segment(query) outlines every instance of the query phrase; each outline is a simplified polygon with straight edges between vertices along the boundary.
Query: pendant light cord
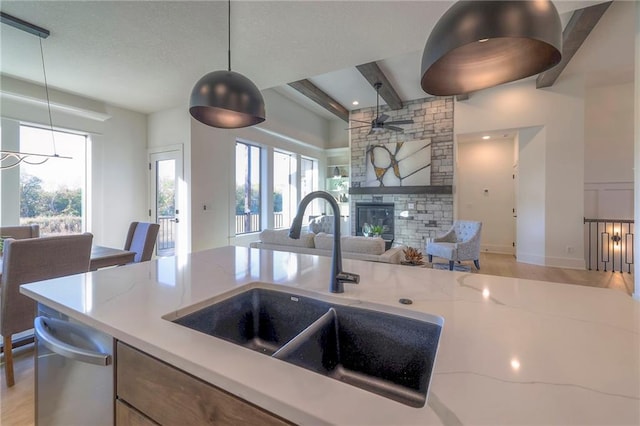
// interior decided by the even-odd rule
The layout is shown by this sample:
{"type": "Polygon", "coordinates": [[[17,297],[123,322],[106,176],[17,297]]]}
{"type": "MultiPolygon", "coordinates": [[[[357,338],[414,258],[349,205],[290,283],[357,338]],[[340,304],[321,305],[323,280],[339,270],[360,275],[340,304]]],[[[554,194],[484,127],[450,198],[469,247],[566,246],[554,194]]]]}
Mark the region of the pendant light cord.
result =
{"type": "Polygon", "coordinates": [[[231,46],[231,39],[230,41],[231,35],[231,28],[230,30],[231,22],[231,0],[228,0],[228,70],[230,73],[231,69],[231,49],[230,44],[231,46]]]}
{"type": "Polygon", "coordinates": [[[53,130],[51,109],[50,102],[49,92],[44,59],[43,49],[42,42],[42,38],[39,38],[41,54],[42,63],[44,80],[46,97],[47,102],[49,122],[52,139],[53,148],[54,156],[57,156],[57,152],[56,147],[54,130],[53,130]]]}

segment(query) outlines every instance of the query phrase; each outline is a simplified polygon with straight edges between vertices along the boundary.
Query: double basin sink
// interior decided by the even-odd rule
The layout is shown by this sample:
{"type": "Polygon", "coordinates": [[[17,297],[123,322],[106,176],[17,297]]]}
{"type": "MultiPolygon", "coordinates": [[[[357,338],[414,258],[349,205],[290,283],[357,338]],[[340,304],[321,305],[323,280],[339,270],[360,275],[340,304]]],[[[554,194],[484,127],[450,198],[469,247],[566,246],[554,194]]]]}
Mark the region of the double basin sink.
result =
{"type": "Polygon", "coordinates": [[[269,286],[261,283],[251,285],[213,300],[206,306],[178,318],[170,318],[173,322],[197,331],[222,339],[391,399],[409,406],[419,408],[425,405],[443,323],[441,317],[385,306],[345,300],[269,286]]]}

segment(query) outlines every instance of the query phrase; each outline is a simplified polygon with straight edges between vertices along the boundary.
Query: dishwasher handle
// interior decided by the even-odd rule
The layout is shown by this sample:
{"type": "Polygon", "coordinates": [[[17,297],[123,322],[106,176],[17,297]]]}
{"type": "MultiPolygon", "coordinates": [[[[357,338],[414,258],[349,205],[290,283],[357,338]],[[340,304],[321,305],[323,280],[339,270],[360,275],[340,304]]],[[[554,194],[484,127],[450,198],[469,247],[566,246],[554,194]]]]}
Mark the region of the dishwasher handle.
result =
{"type": "Polygon", "coordinates": [[[111,355],[96,351],[92,351],[77,347],[63,341],[54,336],[50,331],[52,327],[55,329],[64,329],[85,338],[90,339],[88,333],[80,326],[67,322],[45,317],[36,317],[34,321],[34,327],[35,335],[39,342],[51,351],[69,359],[96,365],[105,366],[110,365],[112,361],[111,355]]]}

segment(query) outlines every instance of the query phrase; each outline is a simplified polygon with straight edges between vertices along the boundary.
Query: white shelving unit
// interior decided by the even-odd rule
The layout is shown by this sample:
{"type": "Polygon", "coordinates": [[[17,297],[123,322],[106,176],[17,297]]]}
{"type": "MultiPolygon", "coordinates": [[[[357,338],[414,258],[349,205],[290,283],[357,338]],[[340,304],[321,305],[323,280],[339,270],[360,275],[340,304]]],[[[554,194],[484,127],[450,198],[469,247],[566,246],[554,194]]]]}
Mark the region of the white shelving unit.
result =
{"type": "Polygon", "coordinates": [[[349,165],[341,164],[333,164],[327,165],[326,182],[325,188],[327,192],[334,196],[340,207],[341,212],[341,216],[349,216],[349,183],[350,185],[349,176],[349,165]]]}

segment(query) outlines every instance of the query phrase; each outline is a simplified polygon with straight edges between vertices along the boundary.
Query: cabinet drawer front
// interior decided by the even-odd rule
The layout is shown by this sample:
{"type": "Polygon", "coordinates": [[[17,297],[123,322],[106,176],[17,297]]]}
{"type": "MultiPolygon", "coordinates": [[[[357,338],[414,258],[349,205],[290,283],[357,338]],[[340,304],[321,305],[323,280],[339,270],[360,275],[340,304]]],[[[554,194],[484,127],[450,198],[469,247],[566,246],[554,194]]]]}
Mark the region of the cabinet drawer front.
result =
{"type": "Polygon", "coordinates": [[[120,400],[116,400],[116,426],[157,426],[158,424],[149,419],[145,416],[136,410],[120,400]]]}
{"type": "Polygon", "coordinates": [[[247,402],[120,342],[117,344],[117,396],[161,425],[285,425],[289,423],[247,402]]]}

